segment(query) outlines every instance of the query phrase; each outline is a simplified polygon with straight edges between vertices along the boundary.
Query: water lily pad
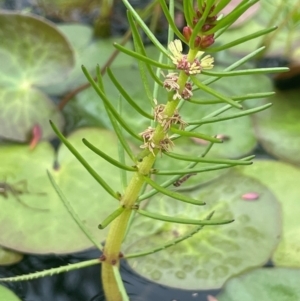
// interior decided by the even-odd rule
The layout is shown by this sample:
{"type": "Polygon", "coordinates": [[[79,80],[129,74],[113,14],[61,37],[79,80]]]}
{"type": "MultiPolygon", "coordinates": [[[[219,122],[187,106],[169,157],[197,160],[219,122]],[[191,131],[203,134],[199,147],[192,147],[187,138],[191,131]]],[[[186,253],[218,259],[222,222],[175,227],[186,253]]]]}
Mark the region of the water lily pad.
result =
{"type": "Polygon", "coordinates": [[[48,97],[38,90],[38,88],[63,81],[66,76],[70,71],[74,63],[73,52],[68,42],[62,33],[57,30],[53,24],[39,17],[2,11],[0,14],[0,63],[2,67],[0,71],[0,84],[1,90],[0,101],[0,105],[2,109],[0,113],[0,136],[8,139],[20,141],[28,141],[30,130],[34,125],[38,124],[42,127],[43,137],[45,139],[54,137],[53,132],[50,132],[49,126],[39,120],[48,120],[51,118],[61,127],[63,118],[52,103],[52,106],[48,97]]]}
{"type": "Polygon", "coordinates": [[[296,43],[299,39],[299,31],[297,28],[296,21],[293,25],[291,14],[297,11],[297,3],[293,0],[288,0],[283,2],[279,0],[273,1],[264,0],[260,2],[260,8],[256,14],[249,21],[238,27],[232,27],[221,35],[217,40],[218,45],[222,45],[264,29],[265,29],[271,26],[278,26],[279,28],[274,32],[268,34],[268,36],[263,36],[233,47],[229,51],[240,54],[243,53],[243,54],[248,53],[264,45],[268,45],[268,55],[286,56],[290,55],[286,51],[286,45],[290,43],[296,43]],[[293,37],[292,41],[289,40],[290,33],[293,37]],[[273,15],[275,18],[271,19],[273,15]],[[270,25],[271,20],[273,23],[270,25]]]}
{"type": "Polygon", "coordinates": [[[250,176],[258,180],[265,185],[274,193],[281,205],[283,217],[283,229],[282,238],[272,258],[275,265],[279,266],[294,267],[300,267],[299,255],[300,245],[299,237],[300,237],[299,213],[300,209],[299,199],[300,191],[299,183],[300,175],[300,169],[285,163],[276,161],[258,160],[250,167],[245,168],[241,167],[239,168],[243,174],[250,176]]]}
{"type": "MultiPolygon", "coordinates": [[[[43,89],[46,93],[53,95],[63,95],[70,91],[87,82],[87,80],[82,71],[81,66],[83,65],[93,74],[95,74],[95,67],[97,64],[102,68],[114,50],[113,43],[117,41],[116,39],[107,39],[93,40],[93,28],[89,26],[80,24],[64,24],[57,27],[65,34],[65,35],[73,47],[75,56],[75,61],[76,63],[72,71],[68,76],[66,80],[48,86],[43,89]]],[[[120,52],[112,64],[115,66],[129,66],[134,60],[120,52]]]]}
{"type": "Polygon", "coordinates": [[[20,141],[29,141],[32,135],[32,130],[35,125],[37,125],[41,128],[42,134],[42,138],[45,139],[54,137],[53,131],[49,125],[49,119],[53,120],[59,128],[62,128],[64,121],[63,117],[49,97],[39,90],[34,88],[26,89],[17,89],[3,88],[0,92],[0,104],[1,108],[0,115],[0,134],[3,138],[20,141]]]}
{"type": "Polygon", "coordinates": [[[274,105],[269,109],[252,116],[254,123],[256,135],[258,139],[266,150],[268,152],[274,156],[283,160],[296,164],[300,166],[300,122],[299,124],[300,116],[300,111],[299,92],[295,91],[287,91],[283,92],[277,92],[270,100],[274,105]]]}
{"type": "Polygon", "coordinates": [[[251,301],[255,300],[266,301],[272,300],[273,301],[298,301],[300,298],[300,288],[299,286],[300,270],[298,269],[270,268],[265,268],[263,269],[257,269],[230,280],[226,284],[224,291],[217,296],[218,301],[251,301]]]}
{"type": "MultiPolygon", "coordinates": [[[[244,176],[235,170],[231,170],[230,172],[198,190],[188,193],[192,197],[206,202],[207,206],[195,206],[180,202],[170,198],[160,197],[151,200],[146,210],[172,216],[199,219],[204,219],[207,214],[215,210],[215,214],[212,219],[227,219],[234,218],[235,222],[226,225],[205,227],[197,234],[183,242],[157,253],[137,258],[129,259],[129,263],[134,270],[144,277],[164,285],[185,289],[209,289],[221,287],[228,278],[247,269],[264,264],[277,244],[281,230],[280,219],[280,208],[273,194],[264,186],[260,182],[244,176]],[[259,199],[255,201],[247,201],[242,198],[244,194],[253,191],[259,194],[259,199]]],[[[138,216],[133,222],[130,233],[126,241],[125,254],[138,252],[159,245],[164,245],[167,241],[185,234],[194,227],[191,226],[174,224],[151,220],[144,217],[138,216]]]]}
{"type": "Polygon", "coordinates": [[[0,247],[0,266],[3,265],[9,265],[14,264],[22,260],[23,256],[23,255],[17,252],[0,247]]]}
{"type": "Polygon", "coordinates": [[[14,291],[12,291],[6,287],[2,285],[0,285],[0,298],[1,300],[10,301],[20,301],[22,300],[18,298],[13,292],[14,291]]]}
{"type": "Polygon", "coordinates": [[[23,84],[38,86],[46,86],[52,83],[57,83],[64,79],[70,70],[74,63],[73,52],[64,36],[56,29],[54,24],[42,18],[36,16],[2,11],[0,15],[0,34],[1,44],[0,49],[7,52],[7,56],[4,57],[0,56],[1,66],[9,57],[9,61],[3,65],[16,66],[11,70],[8,68],[5,69],[5,74],[1,73],[0,83],[6,80],[14,83],[19,86],[21,80],[23,84]]]}
{"type": "MultiPolygon", "coordinates": [[[[53,169],[54,157],[54,152],[50,144],[43,142],[32,151],[27,146],[6,146],[1,148],[0,156],[2,164],[1,169],[2,184],[6,185],[6,195],[0,194],[1,209],[0,214],[0,226],[2,230],[0,236],[0,244],[5,247],[23,252],[36,253],[69,253],[82,250],[92,246],[91,242],[87,239],[69,215],[50,183],[45,170],[50,171],[61,189],[85,225],[99,241],[104,241],[107,230],[100,231],[97,226],[104,218],[117,208],[118,202],[110,197],[82,166],[72,154],[63,145],[59,148],[57,160],[59,168],[53,169]]],[[[111,132],[94,128],[78,130],[70,136],[69,140],[98,173],[117,191],[120,187],[117,168],[113,167],[91,151],[81,142],[81,138],[86,138],[111,156],[117,158],[116,136],[111,132]]]]}

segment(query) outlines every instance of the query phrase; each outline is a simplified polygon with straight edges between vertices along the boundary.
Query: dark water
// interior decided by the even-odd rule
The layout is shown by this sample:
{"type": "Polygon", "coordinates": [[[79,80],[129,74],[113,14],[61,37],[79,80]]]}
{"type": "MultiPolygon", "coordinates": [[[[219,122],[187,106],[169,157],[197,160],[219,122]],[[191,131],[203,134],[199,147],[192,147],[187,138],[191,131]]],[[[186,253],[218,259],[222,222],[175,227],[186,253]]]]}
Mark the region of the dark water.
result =
{"type": "MultiPolygon", "coordinates": [[[[24,282],[20,282],[8,284],[3,284],[13,289],[20,298],[25,301],[105,301],[100,281],[100,265],[85,268],[49,277],[46,277],[24,282]]],[[[121,264],[121,273],[126,289],[131,301],[207,301],[207,294],[216,295],[219,291],[188,291],[170,288],[155,284],[144,279],[137,275],[127,266],[126,261],[121,264]]],[[[28,255],[18,264],[5,268],[0,266],[0,276],[6,276],[19,275],[61,266],[68,264],[99,257],[100,253],[96,250],[90,250],[85,252],[60,256],[56,255],[38,256],[28,255]]]]}

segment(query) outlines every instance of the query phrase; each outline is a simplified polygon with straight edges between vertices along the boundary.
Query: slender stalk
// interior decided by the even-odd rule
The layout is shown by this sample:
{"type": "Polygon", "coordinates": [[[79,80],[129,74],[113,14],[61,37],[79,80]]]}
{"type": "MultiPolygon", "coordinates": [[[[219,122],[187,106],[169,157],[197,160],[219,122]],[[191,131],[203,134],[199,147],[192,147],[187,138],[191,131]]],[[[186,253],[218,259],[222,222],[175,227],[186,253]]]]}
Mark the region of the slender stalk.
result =
{"type": "MultiPolygon", "coordinates": [[[[117,218],[112,221],[104,248],[104,252],[103,252],[105,259],[102,264],[102,281],[105,294],[107,301],[122,301],[122,296],[118,289],[117,282],[114,275],[113,267],[119,265],[121,245],[124,238],[127,226],[133,209],[135,204],[138,199],[141,190],[145,182],[145,176],[149,175],[155,161],[158,151],[156,148],[153,153],[150,152],[147,156],[143,157],[143,161],[137,164],[137,172],[134,173],[120,201],[120,205],[123,206],[124,210],[117,218]]],[[[180,100],[173,100],[173,92],[168,94],[168,100],[163,113],[169,117],[173,115],[180,100]]],[[[156,145],[163,139],[165,134],[162,125],[158,124],[155,129],[153,141],[156,145]]],[[[178,80],[178,83],[180,87],[179,91],[182,92],[188,77],[184,72],[180,72],[178,80]]],[[[188,57],[189,62],[193,62],[194,58],[198,52],[194,50],[189,50],[188,57]]]]}

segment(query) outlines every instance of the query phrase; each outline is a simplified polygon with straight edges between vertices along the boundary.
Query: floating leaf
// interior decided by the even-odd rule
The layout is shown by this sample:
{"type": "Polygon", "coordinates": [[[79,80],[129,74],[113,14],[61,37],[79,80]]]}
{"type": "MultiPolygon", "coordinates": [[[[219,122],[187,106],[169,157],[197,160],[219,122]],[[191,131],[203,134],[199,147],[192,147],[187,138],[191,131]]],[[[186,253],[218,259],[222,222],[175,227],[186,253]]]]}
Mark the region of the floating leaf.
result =
{"type": "Polygon", "coordinates": [[[273,106],[269,109],[252,116],[254,122],[255,132],[258,139],[267,152],[268,152],[274,156],[288,162],[296,164],[300,166],[300,122],[299,124],[300,116],[300,109],[299,92],[295,90],[293,91],[286,91],[283,93],[278,91],[272,98],[268,99],[268,102],[272,102],[273,106]]]}
{"type": "Polygon", "coordinates": [[[12,291],[6,287],[2,285],[0,285],[0,300],[11,301],[20,301],[22,300],[18,298],[13,292],[14,291],[12,291]]]}
{"type": "MultiPolygon", "coordinates": [[[[46,170],[50,171],[56,182],[82,221],[98,241],[104,241],[107,231],[98,229],[98,224],[118,207],[118,202],[108,195],[104,190],[90,175],[64,145],[60,146],[58,153],[56,168],[53,168],[54,160],[54,152],[50,144],[42,142],[32,151],[27,146],[3,146],[0,153],[1,165],[1,172],[0,176],[7,189],[6,195],[0,194],[1,209],[0,214],[0,244],[5,247],[23,252],[36,253],[69,253],[82,250],[91,247],[91,243],[80,230],[63,205],[48,179],[46,170]]],[[[93,128],[79,130],[69,137],[69,141],[76,147],[79,152],[93,167],[117,192],[120,188],[118,169],[107,162],[92,152],[82,143],[81,139],[85,138],[91,141],[112,157],[117,158],[117,141],[115,136],[112,132],[93,128]]]]}
{"type": "MultiPolygon", "coordinates": [[[[273,195],[260,182],[244,176],[233,169],[230,172],[198,190],[197,189],[187,195],[205,202],[207,206],[199,206],[187,205],[181,202],[165,197],[157,197],[152,199],[147,207],[149,211],[176,217],[187,217],[195,219],[204,219],[209,212],[216,211],[211,220],[220,219],[235,218],[234,222],[228,225],[205,227],[196,235],[184,241],[161,252],[137,258],[130,259],[129,263],[136,272],[153,281],[166,285],[184,289],[208,289],[221,287],[228,278],[247,269],[264,264],[277,244],[281,229],[279,220],[280,212],[279,205],[273,195]],[[249,190],[258,192],[261,197],[255,202],[246,202],[240,197],[249,190]]],[[[125,254],[134,253],[164,244],[170,240],[185,234],[193,226],[187,226],[150,220],[144,217],[137,216],[131,227],[131,231],[126,241],[125,254]]]]}
{"type": "Polygon", "coordinates": [[[0,266],[3,265],[9,265],[14,264],[22,260],[23,256],[23,255],[14,251],[10,250],[0,247],[0,266]]]}
{"type": "Polygon", "coordinates": [[[300,169],[282,162],[266,160],[256,160],[253,165],[246,168],[241,167],[237,168],[244,174],[255,178],[268,187],[277,198],[281,205],[283,217],[283,229],[282,238],[272,258],[275,265],[279,266],[294,267],[300,267],[300,258],[299,254],[300,246],[300,232],[299,217],[300,205],[299,201],[300,189],[299,185],[300,173],[300,169]]]}
{"type": "MultiPolygon", "coordinates": [[[[87,83],[87,80],[82,71],[81,66],[83,65],[93,74],[95,74],[95,68],[97,63],[102,68],[114,50],[113,43],[117,39],[107,39],[93,40],[93,28],[89,26],[80,24],[65,24],[57,26],[66,36],[70,43],[74,47],[75,61],[76,63],[72,71],[67,78],[67,79],[62,82],[47,86],[42,90],[52,95],[62,95],[74,89],[83,84],[87,83]]],[[[112,64],[114,66],[128,66],[132,64],[133,60],[120,52],[112,64]]]]}
{"type": "Polygon", "coordinates": [[[0,100],[0,105],[2,109],[0,113],[0,136],[9,139],[20,141],[27,141],[32,128],[37,122],[42,127],[43,139],[54,137],[53,132],[50,132],[50,127],[44,123],[50,118],[55,120],[61,128],[63,121],[62,117],[49,98],[38,89],[47,85],[63,81],[73,66],[74,61],[73,52],[65,38],[55,27],[52,23],[41,18],[30,15],[26,15],[2,11],[0,14],[0,62],[1,66],[0,75],[0,85],[1,89],[0,100]]]}
{"type": "Polygon", "coordinates": [[[224,291],[217,296],[218,301],[250,301],[256,300],[265,301],[296,301],[300,300],[300,290],[299,286],[300,270],[298,269],[270,268],[266,268],[262,269],[257,269],[249,272],[238,277],[231,279],[226,283],[224,291]]]}
{"type": "Polygon", "coordinates": [[[0,113],[0,134],[3,138],[20,141],[29,141],[32,135],[32,131],[35,125],[39,123],[42,133],[42,139],[49,139],[55,136],[49,124],[48,119],[53,120],[61,129],[64,123],[63,117],[49,97],[39,90],[32,88],[23,90],[21,89],[12,89],[5,87],[0,92],[0,104],[1,108],[0,113]]]}

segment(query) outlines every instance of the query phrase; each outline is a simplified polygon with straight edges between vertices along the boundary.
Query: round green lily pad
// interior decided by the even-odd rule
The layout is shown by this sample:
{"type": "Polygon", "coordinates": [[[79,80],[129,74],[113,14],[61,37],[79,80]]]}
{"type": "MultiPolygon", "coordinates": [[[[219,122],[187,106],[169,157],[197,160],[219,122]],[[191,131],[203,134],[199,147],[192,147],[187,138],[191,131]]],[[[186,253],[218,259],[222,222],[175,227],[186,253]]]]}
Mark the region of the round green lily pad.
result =
{"type": "MultiPolygon", "coordinates": [[[[82,221],[99,242],[105,239],[107,230],[98,230],[98,224],[118,207],[118,201],[112,198],[92,177],[69,151],[64,145],[60,146],[57,157],[58,166],[54,169],[54,152],[50,144],[45,142],[38,145],[33,151],[25,146],[3,146],[0,153],[1,163],[1,184],[5,186],[5,194],[0,194],[1,209],[0,214],[0,245],[25,253],[70,253],[88,248],[93,245],[82,232],[67,211],[51,185],[46,173],[48,169],[58,185],[82,221]]],[[[110,156],[117,158],[117,141],[115,135],[110,131],[92,128],[78,130],[70,136],[69,140],[86,160],[104,179],[116,191],[120,190],[120,186],[118,174],[119,170],[91,151],[82,143],[81,139],[85,138],[110,156]]]]}
{"type": "Polygon", "coordinates": [[[22,300],[18,298],[13,292],[14,291],[12,291],[6,287],[2,285],[0,285],[0,300],[11,301],[20,301],[22,300]]]}
{"type": "Polygon", "coordinates": [[[32,136],[32,130],[35,125],[37,125],[41,128],[42,134],[42,139],[49,139],[55,136],[52,129],[49,124],[49,119],[53,120],[59,128],[63,128],[64,120],[62,115],[58,110],[50,98],[45,94],[39,90],[34,88],[26,89],[12,89],[7,87],[0,90],[0,104],[1,108],[0,115],[0,136],[7,139],[21,141],[29,141],[32,136]]]}
{"type": "Polygon", "coordinates": [[[299,92],[295,91],[278,92],[269,100],[274,105],[269,109],[252,116],[254,123],[256,136],[266,150],[268,152],[274,156],[285,161],[296,164],[300,166],[300,122],[299,124],[300,116],[300,109],[299,92]]]}
{"type": "Polygon", "coordinates": [[[0,247],[0,266],[3,265],[9,265],[14,264],[22,260],[23,256],[23,255],[17,252],[0,247]]]}
{"type": "Polygon", "coordinates": [[[263,0],[258,3],[260,3],[260,8],[254,16],[249,21],[238,27],[233,26],[224,32],[221,36],[217,38],[217,46],[221,46],[230,42],[241,38],[272,26],[279,26],[276,30],[270,33],[251,40],[230,48],[230,51],[239,55],[248,53],[262,46],[267,46],[267,54],[271,56],[288,56],[286,45],[295,44],[299,41],[299,31],[297,25],[297,2],[290,0],[285,1],[277,0],[271,1],[263,0]],[[293,35],[293,40],[288,38],[293,35]],[[295,17],[293,19],[293,11],[295,17]]]}
{"type": "Polygon", "coordinates": [[[281,205],[283,217],[283,227],[282,238],[275,252],[274,252],[272,260],[276,266],[295,267],[300,267],[300,252],[299,254],[300,246],[300,233],[299,216],[300,206],[299,201],[300,189],[299,185],[300,173],[300,169],[283,162],[266,160],[258,160],[250,167],[239,167],[239,169],[243,174],[255,178],[268,187],[277,198],[281,205]]]}
{"type": "Polygon", "coordinates": [[[30,139],[32,128],[36,125],[40,126],[42,130],[42,139],[50,139],[54,137],[53,131],[50,130],[49,125],[47,121],[51,118],[61,128],[63,124],[63,117],[49,98],[38,89],[50,84],[59,83],[63,81],[72,68],[74,63],[74,55],[71,47],[62,33],[56,29],[55,25],[45,19],[31,15],[27,15],[2,11],[0,14],[0,65],[2,66],[0,72],[0,104],[1,108],[0,115],[0,137],[17,141],[24,142],[30,139]]]}
{"type": "MultiPolygon", "coordinates": [[[[51,95],[63,95],[81,85],[87,83],[87,79],[83,73],[81,67],[83,64],[94,76],[97,63],[101,68],[105,65],[114,50],[113,44],[117,39],[105,39],[93,40],[93,28],[89,26],[81,24],[63,24],[58,26],[59,30],[64,33],[74,50],[75,58],[75,65],[71,72],[68,76],[67,79],[62,82],[57,82],[44,88],[43,90],[51,95]]],[[[127,56],[123,53],[119,53],[113,62],[113,66],[128,66],[134,62],[132,58],[127,56]]]]}
{"type": "Polygon", "coordinates": [[[217,301],[251,301],[255,300],[266,301],[296,301],[300,300],[300,288],[299,284],[300,274],[300,269],[270,268],[263,268],[254,270],[229,280],[226,284],[224,291],[217,296],[217,301]]]}
{"type": "Polygon", "coordinates": [[[52,83],[57,83],[64,79],[70,70],[74,63],[73,52],[69,44],[63,35],[56,29],[54,24],[40,17],[2,11],[0,15],[0,41],[1,39],[0,51],[8,53],[6,57],[0,56],[1,65],[5,62],[4,66],[16,66],[12,69],[6,68],[4,73],[1,72],[0,83],[4,82],[8,83],[17,83],[17,85],[22,85],[46,86],[52,83]],[[4,61],[9,58],[7,62],[4,61]]]}
{"type": "MultiPolygon", "coordinates": [[[[233,218],[234,222],[230,224],[217,226],[206,226],[192,237],[180,243],[159,252],[142,257],[133,258],[128,260],[130,265],[136,272],[150,280],[169,286],[185,289],[206,289],[219,288],[232,276],[252,267],[263,265],[269,258],[279,240],[281,230],[280,217],[280,208],[273,194],[259,182],[249,177],[244,176],[235,170],[231,170],[230,172],[198,190],[192,191],[188,195],[205,202],[207,206],[200,206],[190,205],[167,197],[157,196],[150,201],[145,210],[175,217],[186,217],[192,219],[205,219],[210,212],[216,211],[212,219],[225,220],[233,218]],[[243,196],[253,191],[259,195],[258,200],[246,200],[243,196]]],[[[131,231],[125,242],[125,255],[142,251],[158,246],[163,246],[169,241],[184,235],[196,226],[175,224],[154,220],[138,215],[131,226],[131,231]]]]}

